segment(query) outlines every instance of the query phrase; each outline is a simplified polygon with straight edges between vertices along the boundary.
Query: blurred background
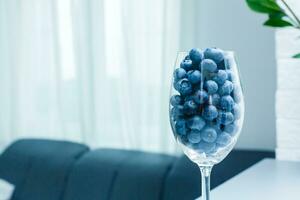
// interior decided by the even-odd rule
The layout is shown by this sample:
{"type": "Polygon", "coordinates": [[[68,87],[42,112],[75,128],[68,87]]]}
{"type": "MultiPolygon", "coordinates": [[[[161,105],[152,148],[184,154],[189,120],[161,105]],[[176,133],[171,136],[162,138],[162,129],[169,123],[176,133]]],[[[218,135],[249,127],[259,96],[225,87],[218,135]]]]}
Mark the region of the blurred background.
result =
{"type": "Polygon", "coordinates": [[[274,150],[276,141],[275,118],[276,68],[275,51],[275,30],[264,28],[261,24],[265,17],[251,12],[244,1],[236,0],[225,1],[213,0],[151,0],[88,0],[12,0],[8,1],[0,0],[0,150],[4,148],[13,141],[20,138],[44,138],[61,139],[86,143],[92,147],[111,147],[169,153],[176,153],[176,147],[168,120],[168,100],[173,66],[178,52],[188,50],[194,47],[200,48],[215,47],[235,51],[243,83],[246,107],[244,126],[236,148],[266,150],[274,150]]]}

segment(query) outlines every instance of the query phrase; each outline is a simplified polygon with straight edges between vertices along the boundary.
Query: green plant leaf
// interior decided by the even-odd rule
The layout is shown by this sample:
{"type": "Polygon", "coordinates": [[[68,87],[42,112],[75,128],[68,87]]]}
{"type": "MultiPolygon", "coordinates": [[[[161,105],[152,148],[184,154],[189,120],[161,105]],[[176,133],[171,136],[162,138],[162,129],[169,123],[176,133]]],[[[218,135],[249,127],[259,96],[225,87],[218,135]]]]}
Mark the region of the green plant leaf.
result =
{"type": "Polygon", "coordinates": [[[254,11],[262,13],[273,13],[275,12],[282,11],[282,10],[278,4],[277,4],[275,0],[246,0],[247,3],[250,8],[254,11]]]}
{"type": "Polygon", "coordinates": [[[299,59],[300,57],[300,53],[296,54],[292,57],[295,58],[299,59]]]}
{"type": "Polygon", "coordinates": [[[276,12],[278,13],[269,14],[269,18],[264,24],[265,26],[278,27],[282,27],[293,26],[292,22],[288,20],[290,19],[288,18],[287,18],[285,13],[283,12],[276,12]]]}
{"type": "Polygon", "coordinates": [[[276,11],[278,12],[271,13],[269,14],[269,18],[276,18],[276,19],[280,18],[280,19],[288,16],[287,15],[284,11],[276,11]]]}
{"type": "Polygon", "coordinates": [[[276,27],[284,27],[293,26],[292,24],[287,21],[280,19],[268,19],[264,24],[265,26],[276,27]]]}
{"type": "Polygon", "coordinates": [[[275,13],[269,14],[269,19],[263,24],[266,26],[277,27],[281,27],[294,26],[293,23],[286,15],[283,11],[280,11],[275,13]]]}

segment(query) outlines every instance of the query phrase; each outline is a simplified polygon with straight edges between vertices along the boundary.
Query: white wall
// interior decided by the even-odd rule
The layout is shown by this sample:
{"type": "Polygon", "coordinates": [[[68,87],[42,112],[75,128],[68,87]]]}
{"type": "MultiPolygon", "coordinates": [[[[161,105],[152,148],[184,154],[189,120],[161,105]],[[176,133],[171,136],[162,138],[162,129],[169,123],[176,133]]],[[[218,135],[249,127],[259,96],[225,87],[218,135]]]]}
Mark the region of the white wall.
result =
{"type": "MultiPolygon", "coordinates": [[[[294,59],[290,56],[300,52],[300,40],[298,39],[299,35],[299,31],[292,28],[284,28],[276,31],[276,53],[278,66],[277,73],[278,80],[276,98],[276,115],[277,137],[277,142],[276,155],[277,159],[286,160],[300,160],[300,139],[299,135],[300,123],[300,97],[299,93],[300,89],[300,59],[294,59]]],[[[293,8],[296,13],[300,13],[300,5],[299,0],[288,0],[289,5],[293,8]]]]}
{"type": "Polygon", "coordinates": [[[265,16],[253,12],[249,10],[244,0],[201,0],[197,1],[191,0],[186,1],[182,1],[182,42],[181,40],[182,50],[187,50],[192,47],[197,47],[202,48],[214,46],[229,50],[235,51],[239,68],[241,72],[246,104],[244,127],[237,146],[239,148],[261,149],[274,150],[276,137],[275,124],[275,101],[276,79],[276,69],[274,35],[274,30],[262,26],[265,16]]]}

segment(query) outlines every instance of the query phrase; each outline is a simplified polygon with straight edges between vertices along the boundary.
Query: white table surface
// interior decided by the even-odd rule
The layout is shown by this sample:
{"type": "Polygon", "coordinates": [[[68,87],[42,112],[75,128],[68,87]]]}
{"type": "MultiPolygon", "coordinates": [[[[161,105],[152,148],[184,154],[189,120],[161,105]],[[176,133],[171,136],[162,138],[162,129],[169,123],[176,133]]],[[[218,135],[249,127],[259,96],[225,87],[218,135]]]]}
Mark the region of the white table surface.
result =
{"type": "Polygon", "coordinates": [[[4,180],[0,179],[0,200],[9,200],[12,195],[14,190],[14,186],[13,185],[9,183],[4,180]]]}
{"type": "Polygon", "coordinates": [[[258,163],[217,187],[211,191],[211,199],[214,200],[300,200],[300,162],[279,161],[272,159],[264,159],[258,163]]]}

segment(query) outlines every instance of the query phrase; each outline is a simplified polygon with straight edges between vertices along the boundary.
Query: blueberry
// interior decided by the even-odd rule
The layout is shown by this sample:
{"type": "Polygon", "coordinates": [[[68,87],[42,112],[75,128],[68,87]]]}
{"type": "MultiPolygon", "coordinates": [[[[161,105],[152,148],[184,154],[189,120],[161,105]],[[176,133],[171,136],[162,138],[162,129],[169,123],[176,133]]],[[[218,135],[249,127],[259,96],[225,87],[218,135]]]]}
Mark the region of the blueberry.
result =
{"type": "Polygon", "coordinates": [[[195,102],[198,106],[199,109],[199,105],[195,99],[195,94],[195,93],[188,96],[186,96],[185,101],[190,101],[191,100],[195,102]]]}
{"type": "Polygon", "coordinates": [[[220,107],[225,110],[227,111],[231,111],[234,105],[235,104],[233,98],[229,95],[225,95],[227,96],[222,96],[220,100],[220,107]]]}
{"type": "Polygon", "coordinates": [[[222,132],[218,137],[216,141],[216,142],[219,146],[224,147],[228,145],[228,143],[229,145],[232,139],[230,135],[231,134],[225,133],[227,132],[222,132]]]}
{"type": "Polygon", "coordinates": [[[218,90],[218,85],[215,81],[211,80],[209,80],[205,82],[204,87],[207,91],[208,94],[213,94],[217,92],[218,90]]]}
{"type": "Polygon", "coordinates": [[[219,85],[223,85],[227,79],[228,77],[228,75],[226,71],[224,70],[218,70],[217,74],[213,77],[213,80],[219,84],[219,85]]]}
{"type": "Polygon", "coordinates": [[[208,101],[208,95],[206,91],[202,90],[198,90],[194,95],[194,101],[199,104],[202,104],[208,101]]]}
{"type": "Polygon", "coordinates": [[[187,133],[186,123],[184,119],[181,119],[177,121],[175,125],[176,133],[179,135],[186,135],[187,133]]]}
{"type": "Polygon", "coordinates": [[[222,126],[224,126],[217,123],[212,123],[215,124],[210,126],[218,133],[216,134],[220,134],[222,132],[221,127],[222,126]]]}
{"type": "Polygon", "coordinates": [[[204,55],[205,59],[211,59],[215,61],[216,63],[220,63],[223,59],[224,61],[224,55],[222,50],[217,48],[207,48],[206,50],[205,48],[204,55]]]}
{"type": "Polygon", "coordinates": [[[201,130],[205,125],[206,124],[204,119],[201,117],[197,115],[196,115],[192,117],[187,121],[187,123],[188,127],[193,130],[201,130]]]}
{"type": "Polygon", "coordinates": [[[223,59],[221,62],[217,63],[217,65],[218,69],[223,70],[225,70],[225,63],[223,59]]]}
{"type": "Polygon", "coordinates": [[[194,100],[194,96],[190,95],[184,97],[184,102],[192,100],[194,100]]]}
{"type": "Polygon", "coordinates": [[[205,70],[209,72],[215,72],[217,70],[217,66],[215,62],[213,60],[209,59],[204,59],[201,63],[201,70],[205,70]]]}
{"type": "Polygon", "coordinates": [[[176,105],[178,106],[174,106],[171,110],[170,113],[171,111],[171,117],[175,120],[176,120],[183,116],[184,114],[184,107],[181,105],[176,105]]]}
{"type": "Polygon", "coordinates": [[[239,119],[240,119],[241,115],[241,113],[240,106],[237,104],[236,103],[233,107],[232,112],[236,120],[239,119]]]}
{"type": "Polygon", "coordinates": [[[199,64],[203,58],[203,53],[198,49],[194,48],[190,50],[189,55],[190,59],[191,59],[194,65],[199,65],[199,64]]]}
{"type": "Polygon", "coordinates": [[[197,112],[198,106],[193,100],[188,100],[190,101],[186,101],[184,104],[184,112],[187,114],[195,114],[197,112]]]}
{"type": "Polygon", "coordinates": [[[234,123],[230,123],[232,124],[229,124],[224,127],[224,131],[228,133],[233,136],[236,134],[238,126],[237,128],[237,125],[234,123]]]}
{"type": "Polygon", "coordinates": [[[220,99],[220,95],[216,93],[211,96],[212,101],[212,105],[217,106],[219,106],[220,99]]]}
{"type": "Polygon", "coordinates": [[[200,152],[198,153],[204,153],[208,154],[215,151],[216,147],[216,143],[208,143],[204,141],[200,141],[195,147],[196,150],[200,152]]]}
{"type": "Polygon", "coordinates": [[[233,71],[229,70],[227,70],[227,72],[228,80],[232,82],[236,82],[236,79],[233,71]]]}
{"type": "Polygon", "coordinates": [[[191,131],[188,135],[187,137],[189,142],[192,143],[199,143],[201,139],[200,132],[199,130],[191,130],[191,131]]]}
{"type": "Polygon", "coordinates": [[[184,79],[179,80],[176,85],[178,86],[176,86],[178,89],[179,93],[183,95],[183,96],[188,95],[192,93],[192,86],[190,82],[189,83],[188,79],[184,78],[184,79]]]}
{"type": "Polygon", "coordinates": [[[186,146],[188,146],[190,144],[187,138],[188,130],[185,135],[178,135],[177,133],[176,137],[177,135],[176,139],[186,146]]]}
{"type": "MultiPolygon", "coordinates": [[[[197,83],[199,84],[193,84],[193,90],[194,94],[199,90],[201,90],[201,83],[197,83]]],[[[202,79],[202,78],[201,77],[201,79],[202,79]]]]}
{"type": "Polygon", "coordinates": [[[217,118],[218,114],[217,108],[216,107],[212,105],[210,105],[206,106],[203,110],[202,115],[204,119],[211,121],[216,118],[217,118]]]}
{"type": "Polygon", "coordinates": [[[170,104],[173,106],[175,106],[183,104],[183,100],[181,96],[179,95],[173,95],[170,100],[170,104]]]}
{"type": "Polygon", "coordinates": [[[225,56],[224,59],[224,65],[225,69],[232,69],[232,67],[235,63],[234,57],[230,56],[225,56]]]}
{"type": "Polygon", "coordinates": [[[210,143],[214,142],[217,138],[217,133],[215,129],[211,127],[208,127],[204,128],[201,132],[201,139],[206,142],[210,143]]]}
{"type": "Polygon", "coordinates": [[[234,85],[233,96],[235,102],[238,103],[241,101],[242,97],[242,91],[240,87],[236,85],[235,87],[234,85]]]}
{"type": "Polygon", "coordinates": [[[174,78],[173,83],[173,87],[178,91],[179,91],[179,87],[178,80],[175,80],[174,78]]]}
{"type": "Polygon", "coordinates": [[[221,96],[225,95],[229,95],[233,90],[233,86],[232,82],[231,82],[227,80],[226,80],[224,84],[223,85],[219,87],[219,91],[218,91],[221,96]]]}
{"type": "Polygon", "coordinates": [[[190,71],[187,73],[187,77],[189,81],[193,84],[195,84],[200,83],[201,79],[201,74],[199,70],[192,70],[194,71],[190,71]]]}
{"type": "Polygon", "coordinates": [[[234,117],[232,113],[230,112],[219,111],[217,121],[220,124],[227,125],[233,122],[234,121],[234,117]]]}
{"type": "Polygon", "coordinates": [[[187,71],[191,70],[193,68],[192,61],[188,59],[186,59],[182,61],[180,65],[180,67],[187,71]]]}
{"type": "Polygon", "coordinates": [[[186,70],[182,68],[177,68],[174,72],[174,74],[173,75],[175,80],[179,80],[185,78],[186,76],[186,70]]]}

